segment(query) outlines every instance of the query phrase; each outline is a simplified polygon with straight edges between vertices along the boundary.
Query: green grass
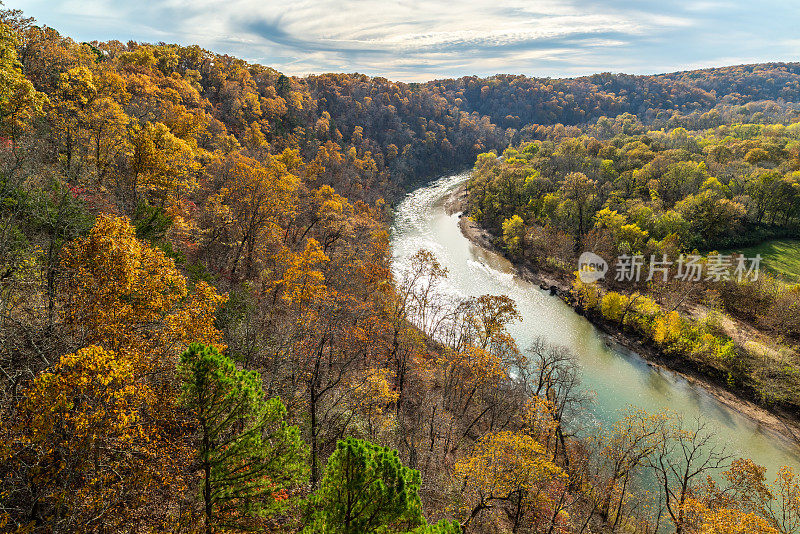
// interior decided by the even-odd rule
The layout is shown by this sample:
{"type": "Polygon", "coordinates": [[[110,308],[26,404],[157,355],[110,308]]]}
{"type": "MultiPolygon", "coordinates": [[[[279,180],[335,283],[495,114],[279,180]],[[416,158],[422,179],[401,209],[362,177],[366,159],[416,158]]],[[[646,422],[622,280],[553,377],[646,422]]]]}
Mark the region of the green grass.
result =
{"type": "Polygon", "coordinates": [[[755,257],[756,254],[760,254],[762,258],[761,263],[761,268],[782,276],[792,281],[800,281],[800,240],[786,239],[778,239],[764,242],[755,246],[739,249],[733,249],[724,251],[725,254],[736,253],[742,253],[748,258],[755,257]]]}

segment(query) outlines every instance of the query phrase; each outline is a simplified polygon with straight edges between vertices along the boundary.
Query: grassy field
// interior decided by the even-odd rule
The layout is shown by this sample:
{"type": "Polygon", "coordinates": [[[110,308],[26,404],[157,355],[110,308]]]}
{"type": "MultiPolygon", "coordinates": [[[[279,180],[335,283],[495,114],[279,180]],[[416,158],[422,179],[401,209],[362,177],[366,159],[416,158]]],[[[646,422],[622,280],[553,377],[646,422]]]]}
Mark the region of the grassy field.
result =
{"type": "Polygon", "coordinates": [[[800,240],[784,239],[767,241],[755,246],[746,248],[723,251],[727,254],[734,252],[744,254],[746,258],[751,258],[758,254],[762,256],[761,267],[762,268],[783,276],[789,280],[794,281],[800,281],[800,240]]]}

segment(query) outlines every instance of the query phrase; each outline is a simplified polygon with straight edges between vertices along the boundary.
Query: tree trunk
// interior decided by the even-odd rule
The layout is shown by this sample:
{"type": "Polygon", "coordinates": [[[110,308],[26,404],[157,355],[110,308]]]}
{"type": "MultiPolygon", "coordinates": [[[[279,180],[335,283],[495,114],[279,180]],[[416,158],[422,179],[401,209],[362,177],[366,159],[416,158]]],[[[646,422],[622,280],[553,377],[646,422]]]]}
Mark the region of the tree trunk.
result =
{"type": "Polygon", "coordinates": [[[211,467],[208,456],[211,447],[209,435],[206,423],[203,417],[201,420],[201,427],[203,430],[202,466],[205,478],[204,481],[203,493],[205,509],[205,520],[206,534],[213,534],[212,519],[213,506],[212,502],[211,473],[211,467]]]}
{"type": "Polygon", "coordinates": [[[319,478],[318,469],[318,454],[317,431],[317,411],[316,409],[317,399],[313,384],[310,387],[310,400],[311,432],[311,473],[310,478],[312,491],[316,490],[319,478]]]}

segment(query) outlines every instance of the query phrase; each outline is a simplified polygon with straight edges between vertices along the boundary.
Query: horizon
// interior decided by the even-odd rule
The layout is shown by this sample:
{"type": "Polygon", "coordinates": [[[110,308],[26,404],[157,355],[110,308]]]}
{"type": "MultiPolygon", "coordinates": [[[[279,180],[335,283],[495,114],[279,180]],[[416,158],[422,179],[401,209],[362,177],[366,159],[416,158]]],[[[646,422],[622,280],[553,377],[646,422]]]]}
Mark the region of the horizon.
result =
{"type": "Polygon", "coordinates": [[[713,1],[660,3],[619,0],[591,3],[584,0],[549,0],[539,3],[474,1],[459,7],[463,12],[455,12],[445,2],[421,3],[401,1],[383,5],[373,1],[350,2],[338,9],[333,2],[301,2],[290,5],[250,0],[235,0],[224,4],[214,1],[192,3],[180,0],[132,8],[117,0],[91,0],[87,2],[30,0],[6,3],[6,8],[19,9],[37,21],[79,41],[166,42],[182,45],[198,44],[206,49],[271,67],[291,77],[336,72],[360,73],[408,83],[472,76],[486,77],[504,73],[540,78],[572,78],[605,72],[650,75],[760,63],[788,63],[800,59],[800,39],[794,38],[794,28],[800,25],[800,14],[790,3],[775,0],[757,5],[740,2],[713,1]],[[714,26],[726,29],[721,35],[714,26]]]}

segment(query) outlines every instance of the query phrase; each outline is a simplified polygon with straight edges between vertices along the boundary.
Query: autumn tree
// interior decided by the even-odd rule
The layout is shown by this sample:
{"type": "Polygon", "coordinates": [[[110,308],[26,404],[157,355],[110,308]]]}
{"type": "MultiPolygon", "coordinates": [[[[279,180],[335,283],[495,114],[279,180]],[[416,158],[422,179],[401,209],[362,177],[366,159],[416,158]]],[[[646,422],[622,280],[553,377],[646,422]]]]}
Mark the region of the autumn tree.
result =
{"type": "Polygon", "coordinates": [[[86,126],[90,115],[89,108],[98,94],[94,81],[93,73],[87,66],[79,65],[58,74],[57,91],[53,94],[50,118],[53,128],[53,137],[59,148],[62,158],[64,172],[69,175],[75,175],[81,172],[82,161],[80,157],[85,146],[86,126]]]}
{"type": "Polygon", "coordinates": [[[702,502],[690,497],[684,506],[685,512],[685,524],[683,530],[688,534],[749,534],[753,533],[766,534],[781,534],[781,531],[777,530],[765,519],[751,512],[744,512],[736,508],[710,507],[702,502]]]}
{"type": "Polygon", "coordinates": [[[559,193],[564,203],[564,209],[568,212],[577,235],[577,240],[576,247],[580,243],[588,227],[590,219],[593,214],[591,208],[592,204],[595,200],[597,192],[597,185],[596,181],[588,178],[585,174],[578,172],[574,172],[567,175],[562,182],[559,193]]]}
{"type": "MultiPolygon", "coordinates": [[[[173,208],[178,200],[196,187],[196,173],[198,166],[191,148],[185,141],[175,136],[165,124],[159,122],[153,123],[147,122],[143,124],[134,124],[130,140],[132,147],[128,164],[131,170],[131,179],[128,185],[132,196],[134,208],[139,201],[141,192],[145,193],[147,199],[163,207],[173,208]]],[[[113,121],[123,121],[123,117],[115,116],[113,121]]],[[[114,115],[114,108],[105,110],[114,115]]]]}
{"type": "Polygon", "coordinates": [[[367,340],[376,335],[375,324],[364,317],[370,310],[351,299],[344,300],[340,303],[333,301],[318,303],[313,311],[309,311],[299,318],[303,323],[301,338],[293,346],[287,369],[292,371],[292,390],[301,393],[301,409],[308,414],[307,433],[311,451],[311,483],[313,489],[319,484],[321,459],[338,437],[346,431],[354,416],[353,404],[358,402],[357,392],[364,391],[362,380],[372,373],[373,351],[378,347],[367,340]],[[346,311],[340,305],[350,302],[353,306],[346,311]]]}
{"type": "Polygon", "coordinates": [[[475,524],[480,525],[481,516],[500,510],[503,514],[503,519],[509,522],[512,532],[526,531],[543,532],[565,518],[559,517],[558,502],[554,498],[558,493],[557,488],[567,483],[567,475],[548,456],[543,446],[528,435],[511,431],[501,431],[486,435],[475,445],[475,449],[455,464],[455,477],[463,489],[461,495],[465,529],[468,533],[475,524]]]}
{"type": "Polygon", "coordinates": [[[390,406],[396,397],[380,367],[385,361],[385,337],[389,327],[382,312],[389,293],[386,233],[378,228],[367,207],[357,205],[345,210],[343,223],[322,223],[317,234],[306,239],[301,254],[279,255],[278,269],[273,273],[265,273],[262,287],[271,292],[270,320],[286,333],[290,349],[282,357],[277,353],[267,365],[279,375],[297,403],[296,407],[308,416],[306,430],[311,449],[311,483],[314,488],[319,481],[320,461],[363,415],[368,421],[378,411],[390,406]]]}
{"type": "Polygon", "coordinates": [[[505,220],[502,225],[503,235],[503,241],[509,251],[513,254],[519,254],[523,252],[525,232],[525,227],[522,218],[515,214],[511,217],[505,220]]]}
{"type": "Polygon", "coordinates": [[[27,504],[14,511],[13,518],[23,529],[26,522],[35,532],[91,532],[128,529],[138,521],[142,513],[150,514],[153,520],[164,520],[164,503],[153,499],[163,491],[181,491],[181,482],[168,458],[178,462],[180,451],[166,439],[165,429],[151,417],[157,397],[137,373],[132,361],[121,354],[93,345],[61,358],[53,368],[39,375],[27,390],[16,417],[8,422],[14,425],[17,437],[4,452],[3,461],[17,464],[26,483],[16,487],[24,488],[27,504]]]}
{"type": "Polygon", "coordinates": [[[88,236],[76,239],[66,246],[62,255],[62,264],[66,272],[60,283],[60,302],[63,307],[65,325],[77,344],[97,344],[107,349],[121,352],[164,369],[176,359],[181,347],[195,341],[221,346],[221,334],[214,326],[214,313],[225,300],[207,282],[198,282],[190,295],[185,277],[176,269],[175,263],[160,250],[143,243],[136,238],[134,228],[127,219],[103,215],[98,218],[88,236]]]}
{"type": "Polygon", "coordinates": [[[43,107],[48,101],[47,96],[37,91],[30,82],[22,73],[16,48],[18,41],[14,32],[6,24],[0,24],[0,126],[3,132],[10,136],[12,143],[16,143],[23,130],[29,127],[31,119],[43,112],[43,107]]]}
{"type": "Polygon", "coordinates": [[[284,249],[279,253],[276,261],[280,273],[276,280],[272,281],[276,295],[280,294],[282,299],[286,304],[296,306],[298,313],[302,315],[309,305],[319,302],[326,297],[325,277],[323,273],[324,265],[331,260],[325,255],[317,241],[309,237],[303,250],[297,253],[284,249]]]}
{"type": "Polygon", "coordinates": [[[233,362],[212,347],[195,342],[182,354],[178,372],[183,382],[181,401],[196,422],[198,429],[196,440],[199,468],[202,472],[202,494],[206,533],[246,529],[257,524],[257,518],[276,513],[285,507],[288,496],[306,477],[305,445],[300,438],[297,427],[286,425],[286,409],[278,398],[265,399],[258,372],[238,370],[233,362]]]}
{"type": "Polygon", "coordinates": [[[674,424],[663,427],[664,438],[657,440],[658,447],[647,459],[647,465],[651,467],[658,482],[666,513],[676,529],[677,534],[686,532],[686,501],[692,496],[693,486],[708,476],[726,467],[730,459],[723,446],[714,443],[714,433],[708,429],[707,424],[699,420],[687,424],[679,419],[674,424]]]}
{"type": "Polygon", "coordinates": [[[439,333],[441,323],[446,320],[448,303],[444,301],[440,294],[440,288],[447,276],[447,268],[443,267],[434,254],[426,249],[421,249],[409,259],[408,266],[398,283],[398,298],[394,312],[397,321],[405,322],[409,320],[429,336],[433,336],[439,333]]]}
{"type": "Polygon", "coordinates": [[[404,400],[404,391],[409,373],[423,342],[417,328],[432,336],[438,329],[438,323],[446,316],[447,312],[436,289],[448,273],[429,250],[422,249],[411,257],[407,268],[397,282],[394,294],[387,298],[387,312],[390,323],[390,330],[387,360],[394,370],[394,385],[397,389],[398,395],[396,406],[396,413],[401,416],[404,400]]]}
{"type": "MultiPolygon", "coordinates": [[[[150,513],[154,522],[165,520],[184,483],[181,469],[188,455],[183,440],[173,438],[183,430],[175,404],[174,369],[178,349],[193,339],[221,345],[221,333],[213,326],[215,312],[224,300],[209,284],[197,283],[190,294],[185,280],[163,253],[140,242],[127,219],[100,216],[88,235],[69,242],[61,253],[56,310],[63,321],[52,326],[63,346],[84,347],[35,379],[33,389],[39,402],[22,404],[16,418],[39,417],[37,409],[53,403],[53,408],[41,412],[42,424],[24,423],[39,433],[34,451],[42,466],[15,473],[20,482],[43,488],[55,483],[65,491],[71,487],[77,499],[85,498],[85,505],[99,507],[92,514],[97,520],[111,525],[118,496],[134,514],[150,513]],[[89,475],[97,484],[85,495],[81,480],[89,475]],[[71,456],[64,472],[52,454],[71,456]],[[71,419],[92,429],[64,427],[71,419]],[[107,437],[92,433],[108,424],[107,437]],[[52,452],[43,453],[44,443],[52,443],[52,452]],[[83,460],[82,454],[93,454],[94,458],[83,460]],[[155,492],[150,491],[157,483],[163,485],[155,492]],[[61,393],[54,383],[67,389],[61,393]]],[[[76,519],[85,509],[75,503],[75,517],[64,521],[85,521],[94,526],[90,519],[76,519]]],[[[49,507],[43,504],[31,511],[35,517],[49,507]]],[[[119,512],[119,520],[136,521],[119,512]]],[[[29,464],[37,467],[39,461],[34,457],[29,464]]]]}
{"type": "MultiPolygon", "coordinates": [[[[45,302],[46,313],[36,312],[43,319],[40,324],[47,335],[53,334],[58,310],[59,277],[62,273],[61,256],[62,249],[73,239],[86,233],[93,224],[93,218],[87,211],[85,202],[75,195],[74,190],[56,180],[41,187],[24,186],[6,177],[4,184],[4,214],[6,222],[4,228],[4,238],[0,241],[1,261],[6,278],[19,273],[26,255],[25,247],[31,238],[40,242],[41,249],[34,252],[35,262],[28,265],[39,273],[36,277],[43,292],[42,298],[45,302]]],[[[16,298],[7,298],[6,314],[19,313],[27,299],[18,292],[16,298]]],[[[5,290],[14,290],[13,285],[5,290]]]]}
{"type": "Polygon", "coordinates": [[[489,432],[507,425],[524,402],[522,381],[513,380],[512,376],[526,365],[526,360],[507,330],[508,325],[520,317],[514,301],[505,296],[484,295],[457,303],[447,320],[448,324],[439,331],[453,329],[455,333],[445,333],[443,338],[448,340],[450,347],[445,348],[437,359],[435,371],[436,382],[442,388],[441,403],[445,411],[439,414],[437,424],[435,412],[430,413],[426,427],[437,428],[443,454],[448,455],[489,432]]]}
{"type": "Polygon", "coordinates": [[[130,119],[117,101],[110,97],[104,96],[92,102],[86,127],[89,134],[89,160],[94,163],[96,180],[100,186],[104,185],[105,180],[114,168],[116,162],[125,156],[130,145],[127,136],[127,129],[130,119]]]}
{"type": "Polygon", "coordinates": [[[611,426],[607,435],[598,439],[599,449],[596,460],[599,467],[595,482],[597,489],[592,496],[596,501],[596,510],[604,522],[612,524],[615,528],[624,521],[624,507],[628,498],[627,493],[631,488],[647,463],[664,445],[663,440],[667,439],[667,431],[670,423],[668,413],[650,414],[643,410],[635,409],[631,407],[624,412],[622,418],[611,426]]]}
{"type": "Polygon", "coordinates": [[[589,403],[589,396],[581,387],[580,372],[576,356],[565,347],[546,343],[542,338],[536,338],[531,344],[526,353],[530,364],[520,369],[530,397],[547,403],[548,409],[544,412],[550,417],[556,439],[553,445],[553,457],[559,457],[568,468],[570,461],[567,444],[568,435],[565,430],[565,423],[571,420],[577,412],[589,403]]]}
{"type": "Polygon", "coordinates": [[[468,342],[482,349],[491,351],[501,357],[510,365],[519,363],[518,356],[519,352],[513,339],[507,331],[507,327],[517,321],[521,320],[521,316],[514,301],[506,295],[483,295],[465,301],[466,322],[469,329],[467,335],[468,342]]]}
{"type": "Polygon", "coordinates": [[[689,523],[698,519],[703,523],[722,524],[731,524],[735,519],[743,525],[762,522],[767,524],[765,531],[789,534],[796,531],[800,525],[800,485],[793,469],[787,465],[779,468],[775,481],[771,484],[766,478],[766,468],[755,463],[751,459],[737,458],[718,480],[709,477],[694,493],[693,502],[689,505],[694,517],[689,519],[689,523]]]}
{"type": "Polygon", "coordinates": [[[219,175],[222,180],[221,188],[209,198],[209,218],[216,227],[206,246],[210,247],[219,241],[229,248],[228,267],[231,278],[235,278],[244,262],[244,275],[251,276],[257,267],[256,258],[265,253],[274,254],[280,250],[280,242],[288,222],[293,216],[295,208],[294,193],[298,184],[297,177],[290,172],[280,157],[270,156],[265,163],[240,155],[234,155],[221,162],[219,175]]]}

